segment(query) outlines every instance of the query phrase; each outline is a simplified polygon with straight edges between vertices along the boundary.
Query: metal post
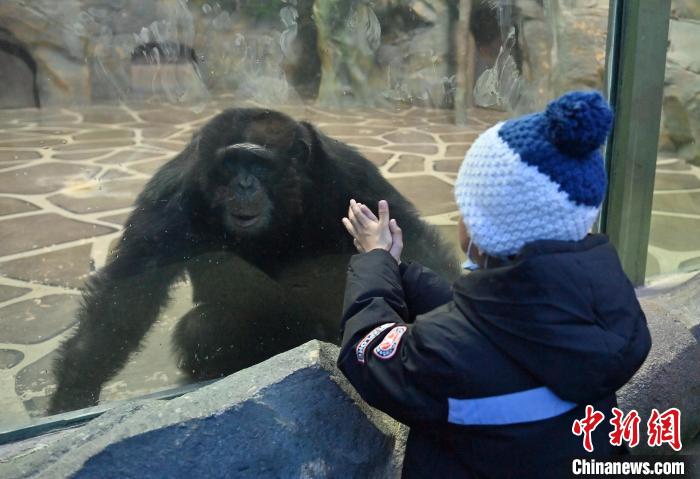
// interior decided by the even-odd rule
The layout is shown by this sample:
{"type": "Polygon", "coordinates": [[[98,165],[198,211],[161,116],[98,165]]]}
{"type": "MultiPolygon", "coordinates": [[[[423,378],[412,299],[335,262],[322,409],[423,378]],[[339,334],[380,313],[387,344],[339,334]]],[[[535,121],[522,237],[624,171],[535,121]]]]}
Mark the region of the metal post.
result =
{"type": "Polygon", "coordinates": [[[654,184],[664,80],[671,0],[611,0],[606,71],[606,82],[608,98],[615,112],[615,122],[605,153],[609,182],[607,198],[602,210],[600,228],[617,248],[624,269],[633,283],[638,285],[644,282],[654,184]]]}

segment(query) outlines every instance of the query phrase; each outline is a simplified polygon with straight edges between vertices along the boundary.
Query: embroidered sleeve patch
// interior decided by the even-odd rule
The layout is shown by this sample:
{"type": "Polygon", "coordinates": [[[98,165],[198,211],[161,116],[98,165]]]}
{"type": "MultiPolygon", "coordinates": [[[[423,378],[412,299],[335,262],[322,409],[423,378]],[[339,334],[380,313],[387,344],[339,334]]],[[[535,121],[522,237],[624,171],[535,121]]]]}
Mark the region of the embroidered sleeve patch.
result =
{"type": "Polygon", "coordinates": [[[366,349],[373,340],[382,332],[390,327],[394,326],[396,323],[385,323],[375,328],[360,341],[356,347],[356,356],[359,363],[365,363],[365,355],[366,349]]]}
{"type": "Polygon", "coordinates": [[[408,328],[405,326],[397,326],[392,329],[384,338],[382,341],[373,351],[376,356],[381,359],[388,359],[394,356],[398,348],[401,338],[408,328]]]}

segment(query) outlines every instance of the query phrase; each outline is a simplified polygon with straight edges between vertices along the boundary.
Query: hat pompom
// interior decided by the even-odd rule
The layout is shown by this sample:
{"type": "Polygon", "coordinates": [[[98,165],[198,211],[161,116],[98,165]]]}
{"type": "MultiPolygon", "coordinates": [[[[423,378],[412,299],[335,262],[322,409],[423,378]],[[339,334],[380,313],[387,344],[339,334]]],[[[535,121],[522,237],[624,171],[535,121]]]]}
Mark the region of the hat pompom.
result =
{"type": "Polygon", "coordinates": [[[611,127],[613,114],[607,103],[600,93],[593,91],[589,92],[578,91],[565,94],[549,104],[545,112],[548,123],[548,135],[550,140],[562,153],[575,157],[585,158],[604,143],[611,127]]]}

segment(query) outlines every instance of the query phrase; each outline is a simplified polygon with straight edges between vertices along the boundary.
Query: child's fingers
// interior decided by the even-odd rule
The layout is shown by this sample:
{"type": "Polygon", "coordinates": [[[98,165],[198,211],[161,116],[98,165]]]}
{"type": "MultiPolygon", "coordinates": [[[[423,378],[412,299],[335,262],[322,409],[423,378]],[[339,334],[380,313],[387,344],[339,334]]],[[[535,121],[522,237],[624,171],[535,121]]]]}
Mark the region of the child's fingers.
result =
{"type": "MultiPolygon", "coordinates": [[[[357,229],[362,227],[359,222],[357,218],[354,210],[351,203],[348,209],[347,217],[353,226],[357,229]]],[[[355,200],[350,200],[353,201],[355,200]]]]}
{"type": "Polygon", "coordinates": [[[403,242],[402,231],[395,219],[391,219],[389,223],[389,229],[392,235],[392,243],[394,243],[399,247],[403,247],[403,242]]]}
{"type": "Polygon", "coordinates": [[[354,214],[351,208],[349,206],[348,210],[347,215],[346,217],[350,220],[353,220],[354,218],[354,214]]]}
{"type": "Polygon", "coordinates": [[[378,204],[379,222],[381,227],[387,227],[389,223],[389,206],[387,200],[380,200],[378,204]]]}
{"type": "Polygon", "coordinates": [[[365,225],[361,224],[354,212],[350,209],[348,213],[348,217],[347,218],[349,222],[353,228],[355,233],[354,235],[356,238],[359,234],[359,233],[365,230],[365,225]]]}
{"type": "Polygon", "coordinates": [[[360,208],[362,213],[366,216],[373,221],[378,221],[378,219],[371,209],[364,204],[360,204],[360,208]]]}
{"type": "Polygon", "coordinates": [[[368,225],[371,221],[361,212],[359,204],[353,199],[350,202],[350,208],[354,217],[350,217],[351,220],[356,222],[363,227],[368,225]]]}
{"type": "Polygon", "coordinates": [[[392,234],[393,234],[398,231],[400,231],[400,226],[399,228],[398,224],[395,219],[391,219],[389,223],[389,228],[392,234]]]}
{"type": "Polygon", "coordinates": [[[356,242],[357,233],[352,223],[348,218],[345,217],[341,219],[344,226],[348,232],[355,240],[356,242]]]}
{"type": "Polygon", "coordinates": [[[353,241],[353,243],[356,248],[358,252],[363,253],[366,251],[364,249],[356,238],[354,238],[353,241]]]}

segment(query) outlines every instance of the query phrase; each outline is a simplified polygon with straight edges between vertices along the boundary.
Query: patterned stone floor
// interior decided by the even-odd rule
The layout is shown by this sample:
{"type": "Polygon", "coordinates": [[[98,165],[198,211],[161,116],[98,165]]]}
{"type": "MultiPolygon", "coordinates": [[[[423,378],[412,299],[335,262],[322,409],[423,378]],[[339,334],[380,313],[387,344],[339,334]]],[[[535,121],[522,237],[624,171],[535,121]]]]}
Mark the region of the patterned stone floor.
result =
{"type": "MultiPolygon", "coordinates": [[[[100,106],[77,109],[5,110],[0,115],[0,428],[23,424],[33,417],[42,415],[54,383],[49,369],[56,347],[71,332],[84,278],[103,265],[138,192],[156,169],[182,149],[194,131],[220,110],[233,105],[231,98],[221,97],[196,109],[164,105],[133,107],[100,106]]],[[[282,109],[297,118],[309,119],[331,135],[358,147],[400,191],[413,201],[427,220],[438,227],[456,248],[456,214],[451,187],[466,149],[480,132],[502,118],[502,114],[483,110],[472,112],[467,127],[454,127],[449,111],[424,109],[331,111],[297,105],[282,109]]],[[[654,208],[650,265],[651,273],[671,271],[677,267],[699,267],[700,252],[700,170],[676,160],[660,160],[654,208]]],[[[170,336],[175,320],[191,307],[191,294],[187,282],[176,285],[172,302],[146,340],[146,346],[132,358],[127,367],[103,388],[102,401],[136,396],[182,383],[183,379],[169,352],[170,336]]]]}
{"type": "MultiPolygon", "coordinates": [[[[7,110],[0,117],[0,412],[0,426],[25,422],[30,418],[42,414],[54,383],[49,369],[57,346],[70,332],[80,296],[79,289],[88,275],[102,266],[130,210],[133,199],[156,169],[182,149],[194,131],[233,100],[220,98],[196,109],[162,105],[138,108],[102,106],[78,109],[32,110],[7,110]]],[[[502,117],[497,113],[482,111],[464,128],[453,127],[450,113],[443,110],[407,109],[394,111],[366,110],[325,111],[308,106],[280,108],[297,118],[309,119],[329,134],[360,148],[404,194],[415,202],[427,220],[440,227],[455,245],[455,210],[450,186],[465,150],[478,133],[502,117]]],[[[171,386],[183,380],[168,351],[170,334],[176,319],[189,309],[191,293],[186,282],[175,287],[174,300],[146,340],[146,347],[132,359],[124,371],[103,389],[103,401],[134,396],[171,386]]]]}
{"type": "Polygon", "coordinates": [[[647,277],[661,277],[677,271],[687,272],[700,270],[700,167],[689,164],[683,160],[672,158],[659,158],[657,165],[651,223],[649,253],[647,263],[647,277]]]}

